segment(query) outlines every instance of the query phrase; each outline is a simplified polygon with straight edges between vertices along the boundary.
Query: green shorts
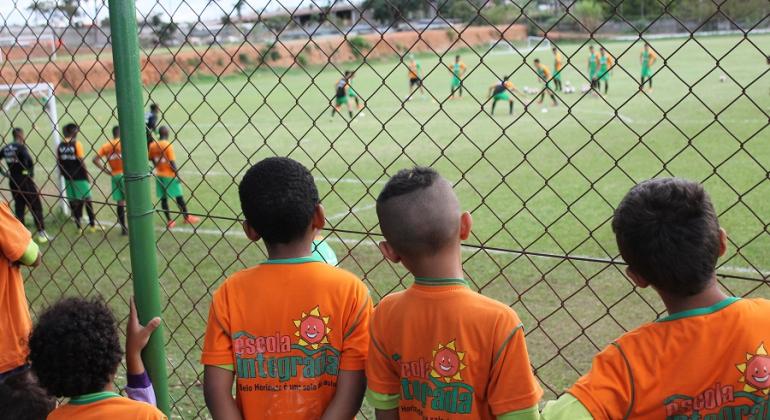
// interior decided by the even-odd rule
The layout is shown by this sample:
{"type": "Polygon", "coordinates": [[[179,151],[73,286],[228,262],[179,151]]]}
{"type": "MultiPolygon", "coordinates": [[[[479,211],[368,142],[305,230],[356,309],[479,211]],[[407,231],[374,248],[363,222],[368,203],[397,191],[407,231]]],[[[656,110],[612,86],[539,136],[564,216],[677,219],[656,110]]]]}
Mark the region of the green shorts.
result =
{"type": "Polygon", "coordinates": [[[644,78],[648,78],[652,76],[652,72],[651,68],[647,67],[642,67],[641,73],[641,77],[644,78]]]}
{"type": "Polygon", "coordinates": [[[599,80],[602,81],[608,81],[610,77],[610,73],[609,71],[599,72],[599,80]]]}
{"type": "Polygon", "coordinates": [[[117,175],[113,175],[111,179],[112,192],[111,195],[113,200],[118,201],[125,201],[126,194],[124,176],[122,173],[117,175]]]}
{"type": "Polygon", "coordinates": [[[349,87],[348,90],[348,97],[351,98],[355,98],[358,96],[352,87],[349,87]]]}
{"type": "Polygon", "coordinates": [[[593,81],[594,80],[596,80],[597,76],[597,72],[596,70],[592,70],[590,71],[589,72],[589,79],[593,81]]]}
{"type": "Polygon", "coordinates": [[[180,183],[178,178],[174,177],[166,177],[156,176],[156,195],[158,199],[162,199],[182,197],[183,195],[181,183],[180,183]]]}
{"type": "Polygon", "coordinates": [[[451,85],[453,89],[458,88],[461,86],[461,79],[455,76],[452,78],[452,82],[451,85]]]}
{"type": "Polygon", "coordinates": [[[502,93],[494,94],[492,98],[495,101],[501,100],[508,101],[510,100],[510,96],[508,92],[500,92],[502,93]]]}
{"type": "Polygon", "coordinates": [[[91,198],[91,186],[89,180],[65,180],[65,186],[67,198],[71,200],[83,200],[91,198]]]}
{"type": "Polygon", "coordinates": [[[335,102],[337,106],[340,106],[348,103],[348,96],[342,96],[340,97],[336,97],[335,102]]]}
{"type": "Polygon", "coordinates": [[[558,70],[560,71],[556,71],[553,76],[553,80],[556,80],[561,81],[561,71],[563,70],[558,70]]]}

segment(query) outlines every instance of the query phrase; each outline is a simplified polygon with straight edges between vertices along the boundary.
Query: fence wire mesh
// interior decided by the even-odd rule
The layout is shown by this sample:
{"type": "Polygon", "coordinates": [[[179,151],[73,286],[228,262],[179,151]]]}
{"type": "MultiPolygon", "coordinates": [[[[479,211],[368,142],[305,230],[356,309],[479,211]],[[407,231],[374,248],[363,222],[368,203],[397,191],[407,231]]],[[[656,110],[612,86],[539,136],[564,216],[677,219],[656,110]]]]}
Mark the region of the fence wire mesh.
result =
{"type": "MultiPolygon", "coordinates": [[[[659,316],[664,310],[654,293],[634,288],[626,278],[609,225],[613,208],[632,184],[655,176],[681,176],[703,182],[713,197],[721,222],[730,234],[730,251],[719,263],[718,278],[724,289],[738,296],[769,296],[770,150],[768,124],[770,9],[766,1],[635,0],[595,1],[374,0],[360,1],[238,0],[234,2],[138,0],[143,78],[147,104],[160,105],[160,125],[169,126],[189,211],[203,219],[199,225],[184,225],[179,211],[170,211],[178,226],[169,229],[158,205],[157,230],[173,413],[178,418],[207,417],[198,362],[211,292],[231,273],[265,258],[262,246],[249,243],[241,232],[237,183],[248,166],[269,155],[291,156],[313,170],[328,215],[325,236],[343,267],[362,277],[376,300],[412,283],[403,268],[384,261],[375,245],[380,238],[373,202],[384,182],[401,167],[431,165],[453,182],[463,206],[475,216],[474,234],[464,247],[464,271],[475,289],[514,308],[524,321],[533,367],[550,400],[589,368],[592,355],[620,333],[659,316]],[[346,98],[334,112],[335,85],[347,70],[353,72],[346,98]],[[644,43],[658,59],[648,67],[652,84],[640,84],[644,43]],[[519,89],[501,96],[495,110],[490,95],[505,76],[519,89]],[[553,71],[538,77],[535,57],[553,71]],[[598,62],[589,65],[589,47],[595,47],[598,62]],[[554,50],[562,56],[563,68],[554,68],[554,50]],[[418,73],[422,83],[409,84],[410,70],[418,73]]],[[[105,1],[15,0],[0,5],[0,82],[7,85],[3,94],[2,137],[7,144],[12,126],[23,128],[35,160],[35,180],[43,197],[47,229],[53,239],[45,248],[44,264],[26,275],[27,296],[34,314],[63,295],[101,294],[124,317],[131,292],[128,242],[116,225],[109,178],[90,163],[117,121],[109,21],[105,1]],[[53,151],[54,129],[70,122],[79,123],[91,176],[97,220],[105,232],[80,234],[57,203],[62,199],[53,151]],[[43,81],[54,87],[58,121],[44,111],[52,99],[30,87],[43,81]]],[[[12,184],[4,183],[0,191],[10,201],[12,184]]]]}

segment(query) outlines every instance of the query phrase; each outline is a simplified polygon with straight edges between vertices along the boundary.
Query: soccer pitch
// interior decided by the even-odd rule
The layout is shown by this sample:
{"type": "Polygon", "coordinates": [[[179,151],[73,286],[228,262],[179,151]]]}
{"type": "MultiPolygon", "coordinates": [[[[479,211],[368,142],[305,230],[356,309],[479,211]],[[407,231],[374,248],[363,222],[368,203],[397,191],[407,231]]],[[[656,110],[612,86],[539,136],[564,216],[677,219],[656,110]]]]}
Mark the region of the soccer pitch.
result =
{"type": "MultiPolygon", "coordinates": [[[[199,356],[211,292],[232,272],[263,260],[262,246],[249,244],[240,232],[237,183],[248,166],[267,156],[286,155],[305,163],[315,175],[327,216],[327,235],[343,266],[365,278],[375,300],[412,283],[402,267],[384,263],[375,245],[380,238],[373,202],[388,177],[402,167],[432,165],[454,184],[462,205],[474,215],[473,234],[464,253],[467,277],[483,293],[513,306],[524,322],[532,362],[550,400],[588,368],[593,353],[625,330],[654,319],[664,309],[650,290],[634,290],[623,276],[623,266],[599,262],[618,256],[609,222],[614,207],[634,183],[655,176],[679,176],[705,182],[732,242],[719,273],[760,280],[770,272],[770,201],[770,132],[768,125],[770,77],[764,53],[750,44],[767,45],[770,37],[764,36],[655,40],[650,43],[660,57],[654,68],[654,93],[638,93],[640,43],[606,43],[616,60],[607,100],[579,93],[585,81],[587,46],[558,44],[570,62],[562,74],[579,92],[561,96],[562,104],[543,113],[531,95],[516,102],[514,117],[508,116],[506,104],[498,103],[495,116],[488,115],[487,91],[500,75],[513,73],[511,80],[518,88],[538,86],[534,71],[515,55],[460,51],[468,68],[463,99],[449,101],[451,52],[440,59],[434,54],[420,54],[427,93],[404,103],[408,85],[405,65],[392,59],[285,70],[259,70],[249,75],[196,77],[183,84],[148,86],[149,101],[161,105],[162,125],[170,126],[190,211],[207,217],[195,230],[185,225],[168,232],[157,218],[160,280],[167,304],[164,311],[172,397],[178,417],[207,416],[199,381],[199,356]],[[329,103],[341,70],[358,68],[351,84],[366,103],[365,114],[349,123],[339,116],[330,117],[329,103]]],[[[28,296],[35,311],[63,295],[101,293],[123,317],[131,291],[127,240],[113,228],[104,235],[77,235],[73,225],[54,215],[50,199],[49,230],[56,238],[46,248],[43,266],[26,275],[28,296]]],[[[58,98],[60,123],[79,122],[92,177],[98,174],[90,161],[116,121],[114,91],[58,98]]],[[[28,130],[30,148],[38,154],[37,183],[53,168],[54,156],[42,137],[51,133],[39,111],[28,105],[13,123],[28,130]]],[[[733,293],[770,297],[762,281],[724,277],[721,282],[733,293]]],[[[94,201],[109,201],[109,176],[97,175],[94,201]]],[[[115,218],[113,208],[97,204],[98,218],[111,226],[115,218]]],[[[538,57],[553,70],[551,51],[535,51],[527,59],[538,57]]]]}

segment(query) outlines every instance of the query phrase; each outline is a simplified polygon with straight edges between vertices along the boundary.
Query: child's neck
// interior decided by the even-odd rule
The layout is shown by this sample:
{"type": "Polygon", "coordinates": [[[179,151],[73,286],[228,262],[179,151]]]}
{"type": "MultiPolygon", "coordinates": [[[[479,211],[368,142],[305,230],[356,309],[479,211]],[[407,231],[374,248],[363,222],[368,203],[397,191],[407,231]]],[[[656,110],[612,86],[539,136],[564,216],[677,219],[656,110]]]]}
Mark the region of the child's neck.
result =
{"type": "Polygon", "coordinates": [[[430,278],[464,278],[464,275],[461,262],[460,248],[458,245],[456,249],[449,252],[439,252],[434,255],[420,258],[413,261],[402,261],[404,265],[415,277],[430,278]]]}
{"type": "Polygon", "coordinates": [[[304,240],[283,244],[266,244],[267,254],[270,260],[286,259],[306,257],[311,254],[312,243],[312,239],[310,240],[302,239],[304,240]]]}
{"type": "Polygon", "coordinates": [[[663,292],[659,292],[669,315],[690,310],[708,307],[712,306],[726,299],[727,295],[718,287],[717,283],[714,279],[707,288],[695,295],[687,297],[673,297],[663,292]]]}

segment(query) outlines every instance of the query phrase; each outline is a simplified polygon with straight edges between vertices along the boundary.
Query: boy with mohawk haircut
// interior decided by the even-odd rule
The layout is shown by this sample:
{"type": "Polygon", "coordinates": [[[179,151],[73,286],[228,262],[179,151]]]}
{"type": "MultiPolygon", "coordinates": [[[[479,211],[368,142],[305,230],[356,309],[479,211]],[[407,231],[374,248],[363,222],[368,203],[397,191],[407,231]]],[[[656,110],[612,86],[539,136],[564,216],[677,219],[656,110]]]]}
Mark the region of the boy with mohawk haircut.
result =
{"type": "Polygon", "coordinates": [[[720,288],[716,278],[717,260],[726,252],[727,236],[719,224],[712,202],[701,184],[677,178],[647,180],[635,186],[625,196],[615,211],[612,226],[620,253],[628,266],[625,272],[637,287],[652,287],[665,305],[668,315],[622,335],[595,357],[590,371],[582,377],[559,399],[546,405],[542,418],[550,420],[601,419],[765,419],[769,416],[770,364],[767,349],[770,344],[770,331],[767,327],[770,316],[770,302],[764,299],[743,299],[727,296],[720,288]]]}
{"type": "Polygon", "coordinates": [[[355,275],[325,263],[320,256],[311,255],[313,240],[324,225],[324,211],[311,173],[297,161],[281,157],[263,159],[247,171],[239,186],[241,206],[246,219],[242,226],[251,241],[264,240],[268,261],[231,275],[213,294],[201,360],[204,365],[204,395],[213,419],[353,419],[360,408],[365,388],[365,364],[369,343],[368,326],[372,306],[367,288],[355,275]],[[235,400],[232,395],[234,380],[236,384],[235,400]]]}
{"type": "Polygon", "coordinates": [[[472,291],[463,276],[461,261],[461,241],[469,238],[472,222],[470,214],[462,211],[450,183],[431,168],[418,167],[401,171],[389,180],[377,199],[377,213],[384,240],[378,246],[388,261],[403,264],[415,277],[415,283],[406,290],[382,298],[372,317],[369,357],[367,364],[367,399],[374,408],[378,419],[462,418],[467,419],[538,419],[538,402],[543,393],[531,370],[521,321],[510,307],[472,291]]]}

